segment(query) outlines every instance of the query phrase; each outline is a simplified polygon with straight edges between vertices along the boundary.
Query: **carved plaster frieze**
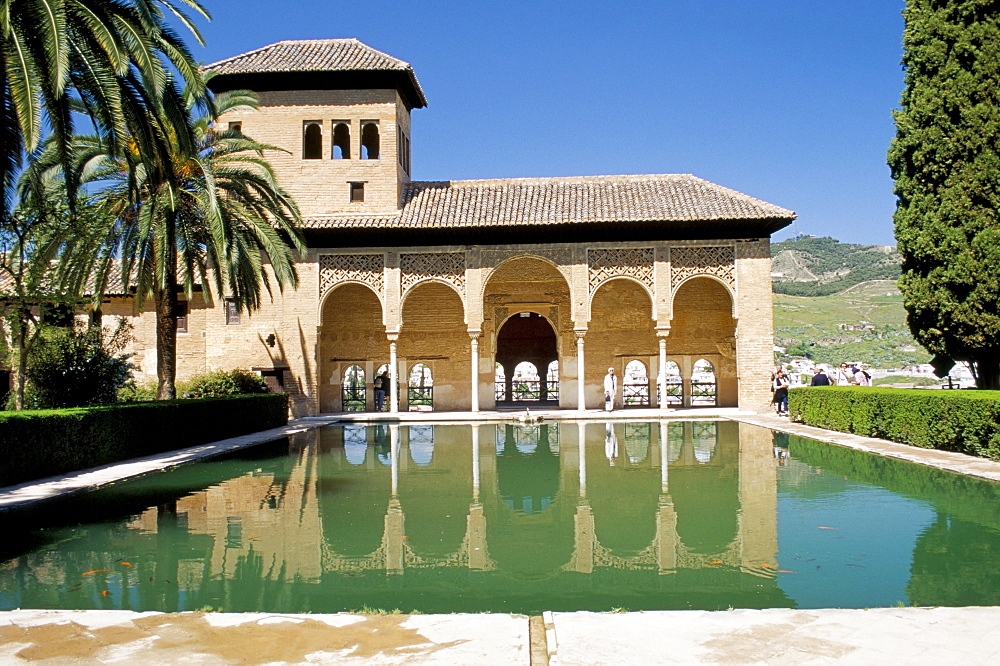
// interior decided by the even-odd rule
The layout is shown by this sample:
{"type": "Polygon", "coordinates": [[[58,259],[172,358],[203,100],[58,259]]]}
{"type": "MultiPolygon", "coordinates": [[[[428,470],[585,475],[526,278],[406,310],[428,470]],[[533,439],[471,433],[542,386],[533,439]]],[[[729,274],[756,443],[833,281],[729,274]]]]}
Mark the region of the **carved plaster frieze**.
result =
{"type": "Polygon", "coordinates": [[[401,286],[404,293],[411,287],[423,279],[433,278],[441,280],[453,285],[463,294],[465,293],[465,278],[466,264],[464,252],[428,253],[404,253],[400,255],[401,286]]]}
{"type": "Polygon", "coordinates": [[[382,254],[321,254],[319,258],[320,274],[320,297],[342,282],[359,282],[370,287],[381,297],[384,292],[384,258],[382,254]]]}
{"type": "Polygon", "coordinates": [[[702,275],[714,276],[731,287],[735,285],[735,256],[734,247],[730,245],[722,246],[682,246],[672,247],[670,252],[671,270],[671,282],[675,290],[682,282],[691,277],[702,275]]]}
{"type": "Polygon", "coordinates": [[[626,277],[634,279],[644,285],[652,292],[654,288],[653,271],[654,258],[655,254],[653,248],[615,248],[611,249],[588,249],[589,285],[591,293],[602,283],[610,279],[620,277],[626,277]]]}
{"type": "Polygon", "coordinates": [[[548,260],[560,267],[574,264],[572,248],[536,249],[485,249],[481,251],[481,266],[494,268],[508,259],[520,257],[540,257],[548,260]]]}

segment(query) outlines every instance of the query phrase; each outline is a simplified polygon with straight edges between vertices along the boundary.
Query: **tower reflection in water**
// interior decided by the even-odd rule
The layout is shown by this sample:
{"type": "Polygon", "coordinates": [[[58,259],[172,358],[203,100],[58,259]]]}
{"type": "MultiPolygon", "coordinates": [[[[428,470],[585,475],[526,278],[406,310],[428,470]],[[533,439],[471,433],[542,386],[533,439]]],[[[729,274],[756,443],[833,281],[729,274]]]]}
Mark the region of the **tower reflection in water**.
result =
{"type": "Polygon", "coordinates": [[[149,508],[129,520],[79,528],[68,547],[43,548],[11,560],[6,569],[27,571],[16,584],[0,575],[2,603],[35,606],[35,594],[48,605],[172,610],[207,607],[225,610],[332,611],[370,607],[431,611],[528,611],[546,609],[668,608],[791,605],[776,585],[776,476],[770,431],[731,422],[680,423],[570,423],[527,425],[332,426],[295,436],[289,453],[201,490],[149,508]],[[95,569],[106,569],[83,582],[94,587],[89,596],[59,592],[59,586],[95,569]],[[113,592],[95,598],[101,585],[113,592]]]}

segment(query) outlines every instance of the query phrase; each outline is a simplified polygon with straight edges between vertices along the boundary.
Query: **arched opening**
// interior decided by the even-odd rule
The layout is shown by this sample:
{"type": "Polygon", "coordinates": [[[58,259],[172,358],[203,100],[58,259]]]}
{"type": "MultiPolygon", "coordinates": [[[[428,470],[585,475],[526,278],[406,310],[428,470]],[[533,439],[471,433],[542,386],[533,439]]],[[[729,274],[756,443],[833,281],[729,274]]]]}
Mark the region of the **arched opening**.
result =
{"type": "Polygon", "coordinates": [[[641,361],[634,359],[626,364],[622,383],[623,393],[623,403],[625,407],[650,407],[649,379],[646,365],[641,361]]]}
{"type": "Polygon", "coordinates": [[[321,159],[323,154],[322,143],[322,124],[318,121],[308,121],[304,124],[303,133],[303,159],[321,159]]]}
{"type": "MultiPolygon", "coordinates": [[[[674,360],[667,360],[662,371],[664,378],[664,382],[666,389],[666,404],[669,406],[682,406],[684,401],[683,386],[683,379],[679,365],[674,360]]],[[[658,403],[663,401],[658,400],[658,403]]]]}
{"type": "Polygon", "coordinates": [[[471,352],[461,297],[452,287],[438,281],[424,281],[407,290],[402,307],[402,321],[398,341],[398,355],[408,363],[407,368],[414,368],[413,364],[422,364],[426,367],[423,390],[419,390],[421,377],[414,378],[408,371],[404,376],[407,389],[401,399],[415,398],[420,409],[469,409],[471,405],[471,394],[469,387],[471,352]],[[433,386],[429,383],[433,369],[433,386]]]}
{"type": "Polygon", "coordinates": [[[589,328],[586,338],[586,376],[598,379],[604,378],[607,368],[614,366],[623,376],[619,381],[616,403],[629,407],[641,407],[650,405],[648,362],[658,354],[658,346],[652,316],[652,301],[650,295],[642,285],[630,279],[618,278],[606,282],[599,287],[592,298],[589,328]],[[646,383],[645,387],[640,386],[640,375],[631,381],[626,370],[623,374],[621,362],[635,360],[631,368],[635,371],[641,370],[641,376],[646,383]],[[626,396],[625,391],[629,391],[632,395],[626,396]]]}
{"type": "Polygon", "coordinates": [[[351,365],[345,370],[342,385],[342,406],[343,411],[364,411],[366,407],[366,397],[365,374],[364,369],[358,365],[351,365]]]}
{"type": "MultiPolygon", "coordinates": [[[[332,291],[323,303],[318,356],[320,407],[321,412],[343,412],[343,380],[347,366],[356,365],[364,368],[366,373],[375,366],[369,364],[375,359],[384,360],[388,353],[388,343],[382,318],[382,307],[378,296],[369,287],[349,282],[332,291]]],[[[367,407],[374,408],[374,401],[367,407]]]]}
{"type": "Polygon", "coordinates": [[[691,406],[717,406],[717,382],[714,368],[711,362],[705,359],[699,359],[694,363],[691,380],[691,406]]]}
{"type": "Polygon", "coordinates": [[[379,131],[378,124],[373,122],[368,122],[363,125],[361,139],[361,159],[366,160],[374,160],[379,159],[379,131]]]}
{"type": "Polygon", "coordinates": [[[348,123],[335,123],[333,133],[333,150],[332,159],[350,159],[350,129],[348,123]]]}
{"type": "Polygon", "coordinates": [[[542,381],[537,368],[547,368],[557,359],[557,343],[555,331],[544,317],[532,312],[522,312],[507,320],[500,329],[497,338],[497,363],[505,368],[511,368],[512,372],[505,377],[502,396],[500,386],[496,389],[498,407],[524,406],[528,405],[553,406],[558,404],[558,396],[550,397],[548,393],[548,381],[542,381]]]}
{"type": "Polygon", "coordinates": [[[411,461],[418,466],[425,467],[431,464],[434,451],[434,426],[430,425],[412,425],[408,427],[408,448],[411,461]]]}
{"type": "Polygon", "coordinates": [[[506,390],[506,373],[504,367],[499,363],[495,363],[494,385],[495,387],[495,401],[498,402],[505,400],[506,390]]]}
{"type": "Polygon", "coordinates": [[[559,362],[556,360],[550,363],[547,370],[545,379],[546,383],[546,392],[549,400],[558,402],[559,398],[559,362]]]}
{"type": "Polygon", "coordinates": [[[433,411],[433,381],[430,367],[423,363],[418,363],[410,369],[407,385],[407,402],[411,411],[433,411]]]}
{"type": "Polygon", "coordinates": [[[692,374],[694,363],[700,359],[711,364],[711,376],[691,377],[697,382],[715,383],[711,386],[700,387],[701,392],[711,391],[712,395],[694,396],[694,387],[685,397],[686,404],[693,406],[712,404],[722,407],[737,407],[739,391],[736,373],[736,320],[732,317],[733,303],[729,290],[718,280],[708,277],[696,277],[686,281],[678,287],[673,299],[671,329],[667,344],[669,354],[679,362],[686,378],[692,374]]]}

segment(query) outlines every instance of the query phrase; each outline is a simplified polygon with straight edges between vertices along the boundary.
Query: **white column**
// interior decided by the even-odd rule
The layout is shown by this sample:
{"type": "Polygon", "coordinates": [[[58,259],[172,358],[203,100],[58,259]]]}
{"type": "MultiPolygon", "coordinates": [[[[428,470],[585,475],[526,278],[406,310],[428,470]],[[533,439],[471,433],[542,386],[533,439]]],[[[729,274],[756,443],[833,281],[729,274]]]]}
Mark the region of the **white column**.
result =
{"type": "Polygon", "coordinates": [[[479,428],[477,424],[472,424],[472,442],[473,464],[473,502],[478,504],[480,489],[480,464],[479,441],[479,428]]]}
{"type": "Polygon", "coordinates": [[[668,491],[668,422],[660,422],[660,443],[661,487],[661,493],[665,495],[668,491]]]}
{"type": "Polygon", "coordinates": [[[577,361],[578,391],[578,410],[583,412],[586,408],[585,366],[584,351],[584,337],[587,331],[580,331],[575,331],[577,339],[577,361]]]}
{"type": "Polygon", "coordinates": [[[391,475],[391,495],[395,498],[398,494],[399,456],[400,448],[399,425],[389,425],[390,439],[391,475]]]}
{"type": "Polygon", "coordinates": [[[390,411],[393,413],[398,413],[399,409],[398,373],[397,344],[396,340],[390,339],[390,359],[389,363],[390,373],[390,411]]]}
{"type": "Polygon", "coordinates": [[[586,498],[587,494],[586,486],[587,482],[586,473],[586,422],[578,422],[578,429],[579,469],[579,494],[580,498],[586,498]]]}
{"type": "Polygon", "coordinates": [[[660,402],[659,407],[666,410],[668,405],[667,398],[667,392],[665,368],[666,362],[666,337],[658,337],[659,353],[659,384],[660,402]]]}
{"type": "Polygon", "coordinates": [[[479,412],[479,396],[478,392],[479,388],[479,339],[480,335],[477,331],[476,333],[470,333],[471,343],[471,412],[479,412]]]}

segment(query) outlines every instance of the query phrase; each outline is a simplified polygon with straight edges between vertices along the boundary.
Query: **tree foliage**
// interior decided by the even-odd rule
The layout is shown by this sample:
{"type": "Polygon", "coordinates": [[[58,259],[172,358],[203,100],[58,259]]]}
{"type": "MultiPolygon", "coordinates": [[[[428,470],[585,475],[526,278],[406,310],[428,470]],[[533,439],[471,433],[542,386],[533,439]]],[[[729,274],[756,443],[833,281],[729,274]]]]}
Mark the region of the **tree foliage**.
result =
{"type": "Polygon", "coordinates": [[[904,53],[905,85],[900,109],[894,113],[897,131],[888,154],[898,200],[895,216],[895,233],[903,260],[900,284],[913,336],[935,356],[935,365],[941,375],[957,360],[969,361],[980,388],[1000,388],[1000,202],[1000,3],[996,0],[910,0],[905,11],[904,53]]]}

